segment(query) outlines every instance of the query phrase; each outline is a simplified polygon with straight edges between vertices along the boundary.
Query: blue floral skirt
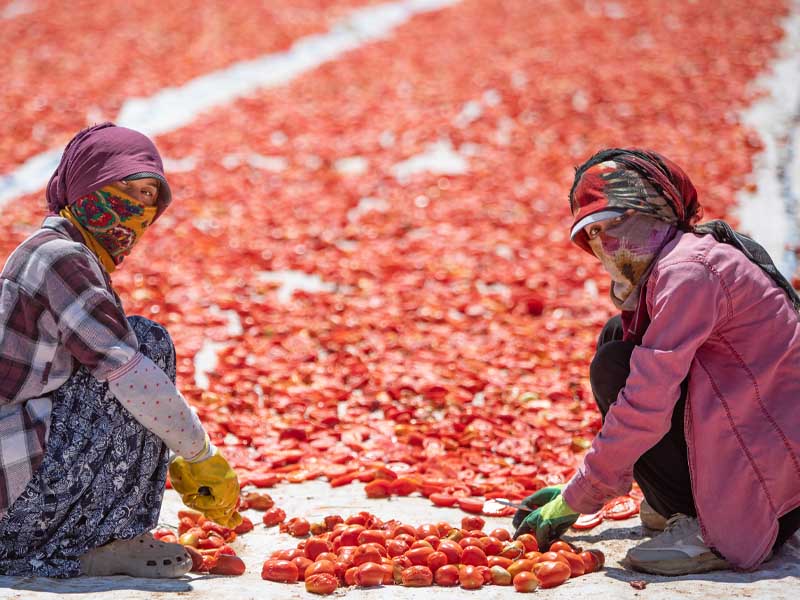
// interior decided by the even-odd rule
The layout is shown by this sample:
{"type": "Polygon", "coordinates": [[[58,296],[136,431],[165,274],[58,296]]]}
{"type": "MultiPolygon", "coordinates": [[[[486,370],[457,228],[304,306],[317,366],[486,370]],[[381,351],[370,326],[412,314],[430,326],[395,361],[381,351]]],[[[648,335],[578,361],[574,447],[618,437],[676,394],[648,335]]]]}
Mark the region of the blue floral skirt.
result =
{"type": "MultiPolygon", "coordinates": [[[[79,557],[91,549],[117,539],[129,539],[156,527],[167,475],[168,450],[162,440],[142,426],[111,394],[107,384],[96,381],[85,368],[79,368],[67,382],[53,394],[49,437],[42,462],[20,496],[16,499],[0,522],[0,575],[70,577],[81,575],[79,557]]],[[[174,382],[176,372],[175,350],[169,334],[163,327],[142,317],[133,316],[128,319],[136,334],[142,352],[162,368],[174,382]]]]}

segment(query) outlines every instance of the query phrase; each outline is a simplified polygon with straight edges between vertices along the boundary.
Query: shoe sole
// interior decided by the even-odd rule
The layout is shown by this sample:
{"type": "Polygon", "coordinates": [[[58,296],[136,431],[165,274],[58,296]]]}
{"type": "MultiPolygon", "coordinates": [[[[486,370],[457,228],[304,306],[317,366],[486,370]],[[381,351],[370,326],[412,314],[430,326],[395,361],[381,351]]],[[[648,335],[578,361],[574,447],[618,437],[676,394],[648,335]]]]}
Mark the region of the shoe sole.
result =
{"type": "Polygon", "coordinates": [[[659,575],[674,576],[701,573],[713,571],[730,569],[730,565],[727,561],[712,554],[692,558],[656,561],[637,561],[630,557],[625,558],[627,563],[632,569],[642,572],[659,575]]]}

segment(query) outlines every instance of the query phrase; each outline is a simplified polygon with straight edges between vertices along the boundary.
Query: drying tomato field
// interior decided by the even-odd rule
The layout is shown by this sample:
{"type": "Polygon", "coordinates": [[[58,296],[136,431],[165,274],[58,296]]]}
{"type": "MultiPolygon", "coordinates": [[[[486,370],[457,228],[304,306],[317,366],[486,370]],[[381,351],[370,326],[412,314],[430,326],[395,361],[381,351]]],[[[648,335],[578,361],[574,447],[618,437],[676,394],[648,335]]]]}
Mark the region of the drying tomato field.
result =
{"type": "MultiPolygon", "coordinates": [[[[310,484],[351,490],[359,507],[373,498],[443,507],[462,539],[475,527],[457,527],[452,514],[501,517],[514,513],[492,499],[518,500],[546,485],[564,482],[575,471],[601,424],[587,379],[597,333],[613,312],[601,267],[569,242],[567,196],[575,167],[604,146],[650,147],[680,163],[696,184],[707,218],[735,219],[736,193],[753,188],[752,163],[763,142],[739,117],[760,95],[752,83],[776,57],[790,3],[785,0],[729,0],[718,2],[631,0],[452,0],[410,16],[391,31],[281,83],[246,93],[156,136],[175,201],[112,278],[129,314],[142,314],[167,326],[178,350],[178,384],[249,492],[265,493],[310,484]]],[[[18,0],[0,3],[1,70],[0,179],[40,153],[58,148],[87,123],[116,119],[128,99],[145,98],[267,54],[286,53],[297,40],[334,31],[343,18],[378,7],[376,0],[293,0],[289,2],[178,0],[153,7],[146,0],[104,1],[18,0]]],[[[5,201],[0,253],[3,258],[41,222],[46,207],[41,189],[5,201]]],[[[638,512],[637,490],[608,507],[605,517],[627,518],[638,512]]],[[[363,580],[389,583],[391,572],[376,569],[363,580]]],[[[384,543],[396,527],[374,517],[384,543]]],[[[257,573],[269,556],[264,553],[246,565],[257,573]]],[[[604,518],[603,514],[581,521],[586,532],[604,518]]],[[[288,519],[300,516],[294,506],[282,504],[288,519]]],[[[288,553],[297,540],[286,536],[280,546],[288,553]]],[[[257,529],[262,514],[249,512],[257,529]]],[[[490,568],[486,551],[478,566],[490,568]]]]}

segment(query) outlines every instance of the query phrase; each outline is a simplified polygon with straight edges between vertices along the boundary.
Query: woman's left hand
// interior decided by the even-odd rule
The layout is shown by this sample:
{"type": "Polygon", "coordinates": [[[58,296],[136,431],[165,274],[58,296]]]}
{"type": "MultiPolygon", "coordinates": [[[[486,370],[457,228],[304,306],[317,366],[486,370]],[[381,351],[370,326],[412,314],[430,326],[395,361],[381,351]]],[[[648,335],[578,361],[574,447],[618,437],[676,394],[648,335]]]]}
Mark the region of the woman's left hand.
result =
{"type": "Polygon", "coordinates": [[[517,529],[514,535],[515,539],[526,532],[534,535],[540,548],[547,548],[554,540],[558,538],[577,520],[579,513],[575,512],[566,502],[560,493],[551,500],[527,515],[517,529]]]}

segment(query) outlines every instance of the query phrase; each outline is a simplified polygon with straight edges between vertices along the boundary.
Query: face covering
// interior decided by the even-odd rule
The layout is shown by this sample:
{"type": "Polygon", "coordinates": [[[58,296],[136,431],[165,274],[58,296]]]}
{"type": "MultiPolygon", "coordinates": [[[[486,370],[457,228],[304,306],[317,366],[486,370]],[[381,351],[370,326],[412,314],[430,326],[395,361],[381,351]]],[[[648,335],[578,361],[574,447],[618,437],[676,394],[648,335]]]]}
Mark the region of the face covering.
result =
{"type": "Polygon", "coordinates": [[[649,274],[655,258],[664,246],[674,236],[675,226],[642,214],[633,214],[618,224],[609,227],[595,237],[588,239],[588,244],[612,278],[611,298],[615,306],[625,311],[635,310],[638,304],[640,291],[649,274]]]}
{"type": "Polygon", "coordinates": [[[87,245],[98,257],[108,273],[112,273],[128,254],[156,216],[157,206],[149,207],[114,187],[106,186],[97,191],[82,197],[72,204],[62,208],[59,215],[71,221],[81,232],[87,245]]]}

